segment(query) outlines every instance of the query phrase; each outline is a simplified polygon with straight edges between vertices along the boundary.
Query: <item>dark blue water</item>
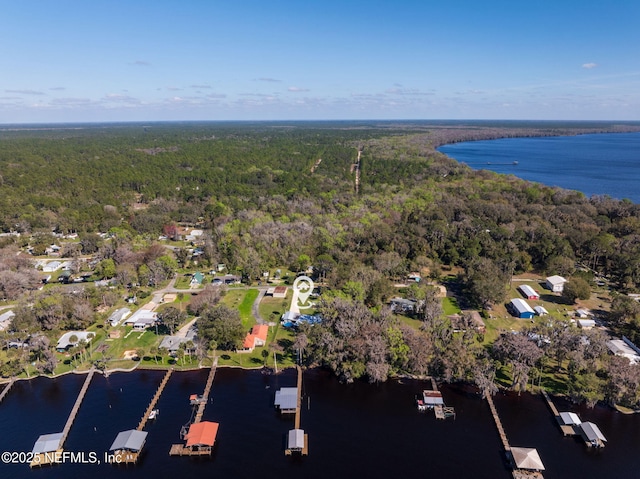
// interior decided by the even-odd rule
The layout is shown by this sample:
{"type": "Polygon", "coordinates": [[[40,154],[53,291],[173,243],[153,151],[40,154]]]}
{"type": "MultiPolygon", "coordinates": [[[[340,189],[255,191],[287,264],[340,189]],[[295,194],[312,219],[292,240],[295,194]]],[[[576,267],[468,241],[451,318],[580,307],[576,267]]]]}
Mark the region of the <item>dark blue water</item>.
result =
{"type": "Polygon", "coordinates": [[[475,169],[485,169],[506,174],[512,174],[523,179],[583,192],[586,196],[597,195],[608,195],[614,198],[631,200],[640,204],[640,133],[617,133],[615,134],[596,134],[562,137],[526,138],[516,138],[458,143],[439,147],[439,151],[475,169]]]}
{"type": "MultiPolygon", "coordinates": [[[[472,390],[464,387],[444,387],[443,394],[447,404],[456,407],[456,420],[437,421],[431,413],[420,413],[415,409],[414,398],[428,384],[413,380],[393,380],[381,385],[361,383],[342,385],[324,371],[305,371],[302,426],[309,435],[309,457],[293,459],[283,455],[284,434],[293,427],[293,419],[280,417],[273,408],[273,396],[279,387],[296,385],[295,371],[287,371],[279,375],[265,375],[258,371],[221,369],[217,372],[212,392],[215,401],[207,406],[204,419],[221,423],[213,458],[198,460],[168,456],[171,443],[179,442],[180,427],[190,419],[189,394],[202,392],[208,371],[174,373],[158,404],[161,416],[145,428],[149,433],[141,462],[135,466],[117,467],[108,465],[66,464],[48,468],[30,470],[28,465],[0,465],[0,478],[128,477],[133,478],[216,477],[235,478],[390,478],[399,477],[486,478],[509,479],[499,439],[487,406],[472,390]]],[[[547,468],[545,479],[579,479],[601,477],[636,478],[640,464],[640,415],[625,416],[603,407],[592,410],[577,410],[583,418],[597,423],[610,441],[603,451],[590,450],[576,439],[562,437],[544,401],[538,395],[501,395],[496,396],[496,405],[504,421],[505,430],[514,446],[537,447],[547,468]]],[[[137,371],[133,373],[114,374],[106,379],[98,375],[94,377],[65,446],[65,450],[104,453],[119,431],[134,428],[161,380],[164,372],[137,371]]],[[[53,380],[43,378],[16,383],[0,406],[0,450],[30,451],[39,435],[61,431],[85,377],[70,375],[53,380]]],[[[558,401],[562,410],[571,407],[558,401]]]]}

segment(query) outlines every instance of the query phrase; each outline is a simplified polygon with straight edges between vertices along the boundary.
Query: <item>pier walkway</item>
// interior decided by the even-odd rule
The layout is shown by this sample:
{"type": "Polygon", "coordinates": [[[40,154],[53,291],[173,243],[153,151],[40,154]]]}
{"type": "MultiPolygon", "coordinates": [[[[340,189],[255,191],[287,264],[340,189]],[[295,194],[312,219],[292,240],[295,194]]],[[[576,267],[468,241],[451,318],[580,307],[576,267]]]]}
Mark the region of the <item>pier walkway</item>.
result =
{"type": "Polygon", "coordinates": [[[30,464],[31,467],[38,466],[43,466],[55,464],[60,460],[59,458],[63,451],[64,444],[68,435],[88,389],[91,381],[96,370],[93,366],[89,371],[62,432],[58,434],[51,434],[40,437],[34,448],[34,457],[30,464]],[[46,441],[44,447],[38,445],[42,440],[46,441]]]}
{"type": "MultiPolygon", "coordinates": [[[[528,448],[517,448],[510,445],[500,419],[491,395],[489,391],[485,391],[485,396],[488,403],[506,455],[512,468],[512,477],[515,479],[544,479],[542,473],[537,470],[533,470],[525,469],[523,465],[519,466],[517,463],[516,455],[520,455],[524,450],[528,450],[528,448]]],[[[539,460],[537,453],[534,448],[536,458],[539,460]]],[[[539,461],[542,469],[545,467],[539,461]]]]}
{"type": "Polygon", "coordinates": [[[142,418],[137,428],[138,431],[142,431],[144,429],[145,425],[148,420],[151,413],[154,409],[173,371],[173,368],[168,370],[158,388],[147,409],[142,418]]]}
{"type": "Polygon", "coordinates": [[[12,378],[11,380],[6,386],[0,394],[0,404],[4,398],[7,394],[13,385],[15,381],[15,378],[12,378]]]}
{"type": "Polygon", "coordinates": [[[287,438],[287,446],[284,454],[288,456],[294,453],[298,453],[304,456],[308,455],[308,435],[300,428],[301,424],[302,394],[302,381],[303,375],[302,368],[298,365],[296,365],[297,371],[297,390],[296,407],[294,423],[294,429],[289,431],[287,438]]]}
{"type": "Polygon", "coordinates": [[[199,423],[202,419],[204,412],[213,383],[218,362],[218,358],[216,357],[211,367],[207,381],[205,387],[202,398],[203,400],[199,403],[194,423],[199,423]]]}

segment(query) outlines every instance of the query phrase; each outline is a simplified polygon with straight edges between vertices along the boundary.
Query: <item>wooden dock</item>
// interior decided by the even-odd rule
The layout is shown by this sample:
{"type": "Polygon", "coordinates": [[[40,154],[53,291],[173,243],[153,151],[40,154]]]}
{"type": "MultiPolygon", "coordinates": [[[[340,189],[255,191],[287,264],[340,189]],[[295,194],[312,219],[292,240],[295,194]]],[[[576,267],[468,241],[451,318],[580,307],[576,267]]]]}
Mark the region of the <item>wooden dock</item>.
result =
{"type": "Polygon", "coordinates": [[[58,450],[54,453],[42,453],[37,455],[38,457],[33,459],[30,465],[30,467],[51,465],[56,463],[57,458],[63,451],[64,442],[65,442],[88,389],[91,381],[96,370],[93,366],[89,372],[80,391],[73,408],[68,418],[60,437],[58,445],[58,450]]]}
{"type": "MultiPolygon", "coordinates": [[[[298,365],[296,365],[297,371],[297,404],[294,421],[294,430],[303,435],[303,443],[301,448],[298,442],[292,449],[289,442],[288,446],[285,450],[285,455],[289,456],[295,453],[305,456],[308,455],[308,435],[303,432],[300,427],[301,423],[302,395],[302,381],[303,375],[302,368],[298,365]]],[[[291,434],[295,432],[290,430],[289,434],[290,436],[288,440],[291,441],[291,434]]]]}
{"type": "Polygon", "coordinates": [[[491,394],[486,390],[485,395],[488,403],[506,455],[512,468],[512,477],[515,479],[544,479],[542,472],[520,469],[516,466],[511,452],[511,448],[494,403],[491,394]]]}
{"type": "Polygon", "coordinates": [[[560,429],[564,436],[570,436],[577,435],[578,433],[573,425],[563,424],[563,421],[561,419],[560,414],[547,392],[545,390],[541,390],[541,394],[542,394],[560,428],[560,429]]]}
{"type": "Polygon", "coordinates": [[[202,396],[203,400],[199,402],[197,412],[194,421],[195,424],[201,421],[207,403],[214,379],[218,361],[217,356],[214,361],[210,370],[203,394],[202,396]]]}
{"type": "Polygon", "coordinates": [[[149,416],[154,409],[173,371],[173,368],[168,370],[158,388],[147,409],[144,414],[137,428],[138,431],[142,431],[144,428],[149,418],[149,416]]]}
{"type": "Polygon", "coordinates": [[[506,453],[510,452],[511,448],[509,443],[505,432],[493,401],[491,394],[487,390],[486,394],[486,398],[488,403],[502,443],[504,449],[506,453]]]}
{"type": "Polygon", "coordinates": [[[302,370],[300,366],[296,364],[297,372],[297,407],[295,415],[294,426],[295,429],[300,429],[301,415],[301,407],[302,385],[302,370]]]}
{"type": "Polygon", "coordinates": [[[11,380],[6,386],[0,394],[0,403],[1,403],[5,396],[6,396],[13,385],[15,381],[15,378],[12,378],[11,380]]]}
{"type": "Polygon", "coordinates": [[[422,400],[418,400],[418,410],[425,411],[428,409],[433,409],[436,419],[441,419],[443,420],[452,417],[455,419],[456,416],[454,407],[446,406],[440,392],[436,381],[434,377],[430,376],[429,379],[431,383],[431,390],[424,390],[423,393],[422,400]],[[442,404],[436,404],[428,401],[435,399],[433,398],[442,400],[442,404]]]}
{"type": "MultiPolygon", "coordinates": [[[[216,357],[211,367],[204,390],[203,395],[199,397],[196,401],[191,403],[195,406],[197,405],[197,409],[195,417],[191,425],[193,425],[201,422],[213,383],[218,362],[218,358],[216,357]]],[[[188,447],[184,444],[172,444],[169,453],[172,456],[211,456],[213,446],[208,446],[188,447]]],[[[185,427],[182,428],[186,431],[185,427]]]]}
{"type": "Polygon", "coordinates": [[[68,418],[64,428],[62,432],[62,436],[59,447],[62,449],[77,414],[88,389],[93,376],[96,370],[92,367],[87,376],[80,392],[72,410],[68,418]]]}

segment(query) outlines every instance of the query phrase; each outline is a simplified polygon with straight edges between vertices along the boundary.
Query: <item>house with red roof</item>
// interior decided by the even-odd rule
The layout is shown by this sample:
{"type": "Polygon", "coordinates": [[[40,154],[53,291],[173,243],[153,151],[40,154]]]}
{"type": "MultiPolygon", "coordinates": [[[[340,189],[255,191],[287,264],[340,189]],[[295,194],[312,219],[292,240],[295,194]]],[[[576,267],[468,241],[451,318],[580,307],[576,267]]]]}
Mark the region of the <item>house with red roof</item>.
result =
{"type": "Polygon", "coordinates": [[[250,333],[245,336],[242,349],[238,349],[237,352],[245,352],[249,353],[253,351],[256,347],[265,345],[267,340],[268,329],[268,325],[264,324],[258,324],[253,327],[250,333]]]}

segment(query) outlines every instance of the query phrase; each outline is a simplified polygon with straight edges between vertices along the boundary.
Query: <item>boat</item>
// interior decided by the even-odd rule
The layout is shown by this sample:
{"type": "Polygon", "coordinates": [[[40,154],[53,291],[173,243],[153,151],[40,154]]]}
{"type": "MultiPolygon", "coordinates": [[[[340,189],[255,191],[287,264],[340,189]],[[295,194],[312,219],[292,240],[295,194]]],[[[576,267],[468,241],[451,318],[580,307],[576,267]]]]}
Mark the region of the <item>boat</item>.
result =
{"type": "Polygon", "coordinates": [[[156,418],[157,417],[159,413],[159,409],[153,409],[149,415],[149,419],[151,420],[156,418]]]}

